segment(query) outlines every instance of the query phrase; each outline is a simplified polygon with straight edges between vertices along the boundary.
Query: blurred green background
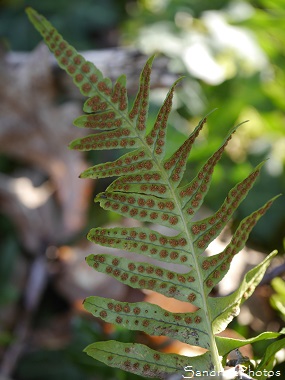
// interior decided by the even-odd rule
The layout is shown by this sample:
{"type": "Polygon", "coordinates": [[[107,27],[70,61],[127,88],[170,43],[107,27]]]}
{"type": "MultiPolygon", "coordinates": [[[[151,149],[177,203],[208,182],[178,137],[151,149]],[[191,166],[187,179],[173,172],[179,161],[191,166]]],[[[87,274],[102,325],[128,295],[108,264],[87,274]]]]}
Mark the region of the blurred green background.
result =
{"type": "MultiPolygon", "coordinates": [[[[209,210],[216,210],[231,187],[246,176],[261,160],[267,160],[257,183],[236,213],[232,228],[244,217],[277,194],[285,193],[285,86],[285,6],[283,0],[230,0],[172,0],[55,0],[30,1],[18,0],[1,0],[0,5],[0,38],[2,58],[10,52],[31,52],[42,39],[29,23],[24,10],[27,5],[33,7],[51,21],[64,37],[78,50],[123,49],[131,47],[146,55],[157,53],[167,58],[166,70],[175,77],[185,76],[176,94],[173,110],[170,120],[168,154],[172,152],[194,128],[200,118],[217,108],[208,118],[208,122],[191,155],[187,175],[191,176],[220,144],[230,128],[243,121],[248,120],[236,133],[214,175],[212,188],[207,197],[205,205],[209,210]]],[[[74,303],[64,297],[53,284],[54,274],[50,264],[60,276],[61,254],[47,255],[48,247],[64,245],[69,246],[81,244],[82,237],[90,228],[114,221],[114,216],[103,213],[90,201],[86,207],[86,223],[78,227],[74,236],[67,234],[65,238],[53,241],[40,238],[44,246],[44,256],[48,261],[47,278],[36,307],[32,311],[32,321],[28,320],[28,331],[40,331],[42,326],[47,326],[51,319],[68,315],[68,336],[58,343],[42,344],[38,336],[28,340],[30,347],[21,352],[16,363],[10,365],[9,376],[18,380],[56,380],[68,376],[70,380],[85,379],[134,379],[135,377],[103,366],[87,358],[81,351],[88,344],[95,340],[113,337],[124,340],[133,339],[131,334],[116,329],[106,332],[99,322],[88,318],[81,311],[74,312],[74,303]],[[54,367],[54,361],[60,361],[62,365],[54,367]]],[[[5,358],[8,348],[18,340],[19,313],[26,308],[24,293],[35,257],[21,239],[16,221],[4,207],[0,212],[0,286],[0,321],[2,325],[0,332],[0,352],[5,358]],[[20,281],[14,281],[19,269],[15,263],[19,263],[27,268],[20,281]]],[[[283,244],[285,225],[285,202],[283,196],[276,201],[272,208],[258,224],[250,236],[249,245],[258,251],[266,253],[278,248],[280,260],[284,259],[283,244]]],[[[5,187],[5,179],[14,178],[22,169],[31,170],[38,166],[35,162],[29,167],[31,161],[26,162],[4,149],[2,144],[0,152],[1,189],[5,187]]],[[[160,87],[153,89],[150,117],[151,122],[168,89],[160,87]]],[[[93,164],[100,162],[100,156],[91,153],[87,159],[93,164]]],[[[104,182],[89,190],[89,194],[104,189],[104,182]]],[[[48,174],[42,172],[38,185],[48,179],[48,174]]],[[[250,330],[240,326],[234,326],[245,334],[250,335],[250,330]]],[[[59,106],[68,98],[56,96],[59,106]]],[[[5,193],[0,193],[1,205],[5,200],[5,193]]],[[[6,70],[2,61],[1,72],[6,70]]],[[[76,153],[66,152],[71,156],[76,153]]]]}

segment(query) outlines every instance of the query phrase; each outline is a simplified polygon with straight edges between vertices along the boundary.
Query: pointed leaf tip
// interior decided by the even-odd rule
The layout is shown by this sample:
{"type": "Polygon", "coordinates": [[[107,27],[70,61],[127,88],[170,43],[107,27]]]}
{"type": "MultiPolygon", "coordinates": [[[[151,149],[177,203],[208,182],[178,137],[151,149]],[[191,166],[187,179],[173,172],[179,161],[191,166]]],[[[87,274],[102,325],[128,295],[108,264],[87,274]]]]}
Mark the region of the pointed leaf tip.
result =
{"type": "Polygon", "coordinates": [[[28,17],[32,24],[38,29],[38,24],[43,22],[47,20],[43,17],[45,16],[40,15],[36,10],[31,7],[27,7],[25,10],[28,17]]]}
{"type": "Polygon", "coordinates": [[[27,7],[26,6],[25,11],[27,14],[27,15],[32,16],[37,14],[37,12],[31,7],[27,7]]]}

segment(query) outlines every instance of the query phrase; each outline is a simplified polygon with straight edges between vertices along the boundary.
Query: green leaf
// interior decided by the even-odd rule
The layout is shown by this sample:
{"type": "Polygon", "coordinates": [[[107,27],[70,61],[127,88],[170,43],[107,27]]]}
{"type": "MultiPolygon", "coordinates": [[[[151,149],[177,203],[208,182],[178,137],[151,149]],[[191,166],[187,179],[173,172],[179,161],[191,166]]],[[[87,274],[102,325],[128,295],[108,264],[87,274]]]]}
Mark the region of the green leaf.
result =
{"type": "Polygon", "coordinates": [[[140,251],[140,255],[146,256],[161,261],[174,264],[182,264],[191,266],[192,262],[190,252],[191,246],[187,244],[186,235],[182,233],[172,237],[163,234],[145,227],[122,228],[116,227],[118,228],[97,228],[91,229],[87,236],[88,239],[93,242],[102,246],[113,247],[127,251],[136,252],[140,251]]]}
{"type": "MultiPolygon", "coordinates": [[[[178,193],[177,196],[182,199],[181,205],[187,214],[188,220],[191,220],[193,215],[197,212],[202,204],[206,194],[209,190],[210,185],[214,168],[222,157],[222,154],[228,143],[231,140],[232,136],[240,125],[244,124],[243,122],[237,126],[230,132],[221,146],[208,160],[201,168],[198,173],[192,181],[184,186],[177,189],[178,193]]],[[[203,119],[199,124],[190,137],[190,139],[194,139],[192,135],[197,136],[201,128],[207,120],[203,119]]],[[[178,171],[181,164],[181,159],[177,169],[178,171]]],[[[174,180],[174,174],[173,177],[174,180]]]]}
{"type": "Polygon", "coordinates": [[[166,139],[166,130],[168,118],[170,111],[171,111],[173,95],[175,87],[182,78],[179,78],[173,85],[167,95],[162,106],[159,111],[152,129],[146,137],[146,142],[149,146],[152,152],[152,155],[156,155],[158,160],[161,161],[164,157],[165,153],[166,139]]]}
{"type": "Polygon", "coordinates": [[[261,218],[271,205],[272,203],[277,197],[275,197],[269,201],[262,207],[241,221],[230,242],[227,246],[222,252],[212,256],[208,259],[201,258],[201,266],[205,271],[203,272],[205,276],[205,286],[208,290],[210,292],[215,285],[218,284],[225,275],[229,269],[232,260],[237,253],[244,247],[250,233],[253,228],[256,224],[259,219],[261,218]]]}
{"type": "Polygon", "coordinates": [[[182,373],[185,367],[191,365],[194,371],[198,371],[201,367],[207,370],[211,370],[211,359],[208,352],[202,355],[189,358],[187,357],[176,354],[169,354],[161,353],[151,349],[144,345],[140,344],[122,343],[110,340],[106,342],[97,342],[90,345],[84,349],[87,354],[100,361],[103,362],[112,367],[116,367],[145,377],[156,377],[160,379],[165,379],[165,375],[172,374],[182,373]]]}
{"type": "Polygon", "coordinates": [[[285,301],[285,281],[283,280],[279,277],[275,277],[271,282],[271,285],[275,292],[285,301]]]}
{"type": "MultiPolygon", "coordinates": [[[[263,372],[260,378],[261,380],[265,380],[268,378],[265,374],[265,370],[267,371],[271,371],[274,367],[276,363],[276,353],[285,347],[285,338],[276,341],[272,343],[266,348],[265,353],[263,356],[256,369],[255,372],[259,371],[263,372]]],[[[279,335],[283,335],[285,334],[285,330],[283,328],[283,332],[282,330],[279,335]]]]}
{"type": "MultiPolygon", "coordinates": [[[[247,339],[236,339],[224,337],[217,336],[216,339],[217,345],[219,349],[219,353],[223,356],[227,355],[228,354],[235,349],[238,348],[242,347],[248,344],[251,344],[256,342],[265,340],[270,339],[275,339],[285,334],[284,330],[280,332],[264,332],[255,337],[247,339]]],[[[278,341],[273,343],[274,346],[276,344],[274,343],[282,342],[278,341]]],[[[258,369],[260,367],[261,363],[258,365],[258,369]]],[[[275,352],[276,353],[279,349],[275,352]]],[[[277,344],[276,347],[278,346],[277,344]]]]}
{"type": "Polygon", "coordinates": [[[105,111],[110,108],[114,108],[123,115],[126,114],[127,106],[127,100],[125,84],[125,80],[122,76],[117,80],[117,85],[112,89],[110,78],[104,78],[102,72],[91,63],[85,60],[83,56],[78,53],[58,32],[43,16],[39,14],[33,9],[28,7],[26,11],[30,20],[43,37],[45,42],[54,55],[60,67],[66,71],[73,79],[74,83],[79,89],[83,95],[91,97],[85,105],[84,112],[90,112],[105,111]]]}
{"type": "Polygon", "coordinates": [[[101,255],[89,255],[86,259],[89,266],[93,267],[96,271],[104,273],[116,279],[120,282],[134,288],[152,290],[158,292],[166,297],[175,298],[186,302],[190,302],[198,306],[201,305],[202,299],[202,295],[200,291],[196,273],[192,270],[186,274],[179,273],[156,266],[155,265],[143,262],[134,262],[128,259],[114,256],[109,254],[105,254],[101,255]]]}
{"type": "Polygon", "coordinates": [[[227,296],[219,298],[210,298],[209,302],[211,306],[213,322],[213,329],[216,334],[224,330],[234,317],[239,314],[240,306],[245,300],[249,298],[255,289],[262,279],[265,272],[269,265],[271,261],[277,253],[277,251],[274,251],[269,255],[258,265],[249,271],[247,273],[238,289],[231,294],[227,296]]]}
{"type": "MultiPolygon", "coordinates": [[[[195,222],[188,222],[189,226],[191,230],[194,244],[197,253],[202,253],[208,246],[221,232],[235,211],[252,187],[258,176],[263,163],[260,163],[250,175],[231,189],[222,205],[216,213],[205,219],[195,222]]],[[[195,198],[190,208],[185,211],[190,215],[194,212],[193,206],[196,206],[195,198]]],[[[273,203],[271,202],[268,207],[273,203]]]]}
{"type": "Polygon", "coordinates": [[[277,292],[270,296],[270,302],[273,307],[277,310],[278,310],[284,320],[285,316],[285,282],[282,278],[278,277],[276,277],[271,281],[271,285],[275,292],[277,292]]]}
{"type": "Polygon", "coordinates": [[[193,145],[195,141],[203,127],[206,122],[206,118],[203,118],[194,130],[186,140],[173,154],[170,158],[163,162],[163,167],[164,171],[168,178],[169,184],[172,188],[176,188],[180,183],[182,179],[185,170],[188,157],[191,151],[193,145]]]}
{"type": "Polygon", "coordinates": [[[109,323],[115,324],[131,330],[139,330],[144,331],[151,335],[158,336],[162,335],[193,345],[209,349],[208,340],[204,329],[202,316],[204,317],[203,312],[200,310],[190,313],[172,313],[156,305],[145,302],[129,303],[116,301],[112,299],[107,299],[100,297],[89,297],[84,300],[84,308],[95,316],[109,323]]]}
{"type": "Polygon", "coordinates": [[[160,198],[168,198],[172,196],[171,188],[167,185],[166,181],[158,171],[151,171],[144,172],[142,166],[140,173],[136,174],[124,175],[113,182],[107,189],[107,191],[121,191],[140,194],[145,194],[154,195],[160,198]]]}
{"type": "Polygon", "coordinates": [[[133,194],[121,192],[104,192],[96,196],[95,201],[99,201],[101,207],[106,210],[112,210],[125,217],[131,217],[144,222],[156,223],[171,228],[182,231],[184,228],[183,220],[178,208],[171,198],[162,200],[156,196],[141,194],[133,194]]]}

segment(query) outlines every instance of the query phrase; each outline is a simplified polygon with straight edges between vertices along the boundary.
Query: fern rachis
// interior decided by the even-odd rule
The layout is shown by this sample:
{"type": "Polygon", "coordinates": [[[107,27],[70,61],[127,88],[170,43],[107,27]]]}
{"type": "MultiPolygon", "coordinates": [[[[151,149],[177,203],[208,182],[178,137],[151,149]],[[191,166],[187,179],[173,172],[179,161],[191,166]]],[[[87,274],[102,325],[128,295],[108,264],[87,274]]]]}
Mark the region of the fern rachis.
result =
{"type": "Polygon", "coordinates": [[[139,89],[133,105],[129,111],[125,77],[121,76],[114,84],[64,40],[47,20],[29,7],[26,11],[31,21],[42,35],[61,66],[73,79],[75,84],[88,99],[83,108],[86,114],[76,119],[74,123],[78,127],[95,129],[95,133],[72,142],[70,148],[82,151],[108,149],[133,149],[113,162],[107,162],[93,166],[82,173],[81,178],[96,178],[117,177],[103,193],[97,195],[95,199],[104,209],[114,211],[125,217],[131,217],[145,223],[155,223],[177,230],[176,236],[162,235],[148,226],[128,228],[93,228],[88,235],[88,239],[98,245],[123,249],[140,255],[137,262],[110,254],[88,256],[87,263],[97,271],[105,273],[134,288],[149,289],[197,306],[198,310],[191,313],[172,313],[156,305],[144,302],[133,303],[121,302],[100,297],[89,297],[84,302],[85,309],[105,321],[120,325],[130,329],[144,331],[152,335],[163,335],[206,349],[204,354],[191,358],[179,355],[157,352],[141,344],[114,342],[96,342],[85,348],[88,354],[105,363],[143,376],[164,378],[168,373],[182,373],[184,367],[191,365],[194,371],[209,370],[223,371],[221,356],[226,358],[234,343],[235,348],[245,345],[248,341],[229,341],[215,335],[225,329],[230,321],[238,314],[240,305],[248,298],[257,286],[276,251],[272,252],[263,262],[249,272],[235,292],[225,297],[217,298],[210,297],[211,290],[226,274],[233,258],[244,246],[250,232],[259,219],[272,204],[274,198],[242,221],[224,251],[210,257],[202,255],[206,248],[220,233],[255,182],[262,167],[262,163],[255,168],[250,175],[231,189],[223,204],[212,216],[198,221],[192,221],[208,192],[214,168],[237,127],[230,132],[221,146],[208,160],[190,182],[182,187],[181,183],[190,151],[206,120],[202,120],[191,134],[170,158],[165,158],[167,120],[171,110],[173,94],[177,81],[171,88],[157,115],[153,128],[146,134],[152,56],[146,63],[141,75],[139,89]],[[183,274],[142,261],[142,256],[148,256],[162,262],[182,265],[189,271],[183,274]]]}

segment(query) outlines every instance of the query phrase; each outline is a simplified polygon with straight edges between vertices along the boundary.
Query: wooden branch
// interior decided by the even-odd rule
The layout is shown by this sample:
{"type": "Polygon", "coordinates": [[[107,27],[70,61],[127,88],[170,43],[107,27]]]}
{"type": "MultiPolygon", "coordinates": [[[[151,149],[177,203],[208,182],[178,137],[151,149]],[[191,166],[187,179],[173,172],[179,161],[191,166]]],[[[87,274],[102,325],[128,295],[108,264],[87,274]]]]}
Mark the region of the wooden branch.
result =
{"type": "MultiPolygon", "coordinates": [[[[138,50],[134,48],[127,48],[119,47],[117,48],[87,51],[80,52],[85,58],[93,63],[102,71],[105,76],[114,80],[123,73],[127,75],[128,79],[128,90],[131,92],[136,92],[138,80],[140,72],[146,61],[147,57],[138,50]]],[[[171,72],[168,66],[169,62],[168,58],[159,54],[154,62],[152,73],[152,87],[165,87],[169,88],[177,78],[176,74],[171,72]]],[[[73,97],[77,94],[77,98],[81,96],[68,76],[59,68],[53,55],[49,53],[49,65],[53,71],[67,90],[73,97]]],[[[26,63],[29,59],[31,53],[21,52],[8,52],[4,58],[5,62],[12,68],[26,63]]],[[[43,48],[48,49],[45,45],[40,44],[38,48],[43,48]]]]}

